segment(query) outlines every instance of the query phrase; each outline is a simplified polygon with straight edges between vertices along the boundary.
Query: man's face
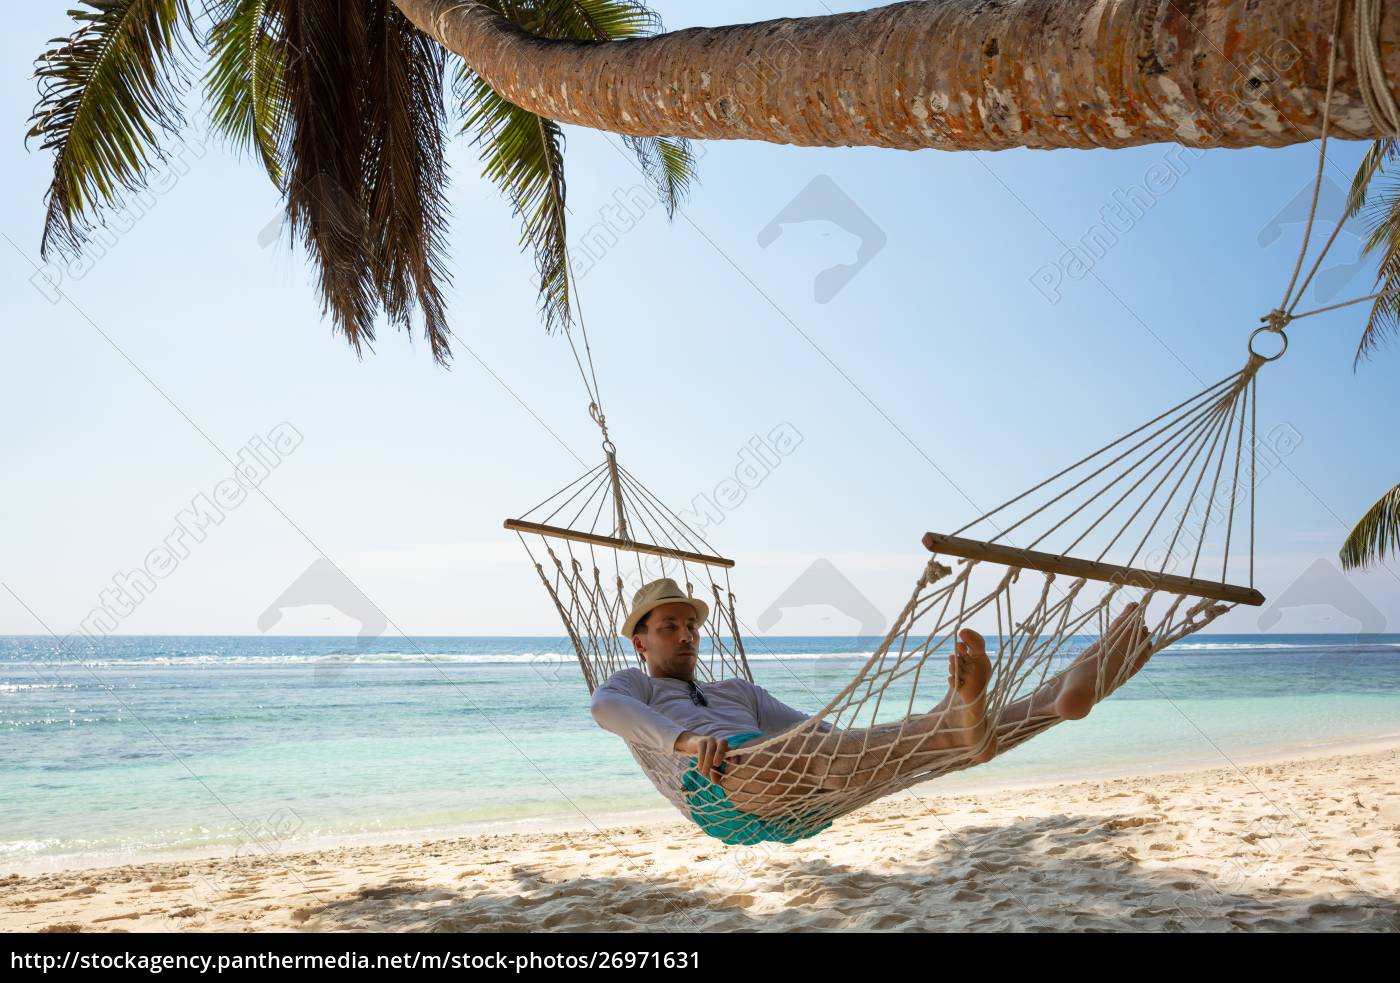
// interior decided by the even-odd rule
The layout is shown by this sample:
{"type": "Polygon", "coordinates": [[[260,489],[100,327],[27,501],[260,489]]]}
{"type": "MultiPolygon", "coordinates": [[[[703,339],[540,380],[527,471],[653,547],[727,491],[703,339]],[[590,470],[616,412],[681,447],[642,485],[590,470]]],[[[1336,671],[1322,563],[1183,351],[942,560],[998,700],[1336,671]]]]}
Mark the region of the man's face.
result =
{"type": "Polygon", "coordinates": [[[698,660],[698,647],[702,628],[695,609],[689,604],[682,602],[671,602],[654,608],[647,617],[645,627],[633,636],[634,647],[647,663],[650,675],[692,680],[698,660]]]}

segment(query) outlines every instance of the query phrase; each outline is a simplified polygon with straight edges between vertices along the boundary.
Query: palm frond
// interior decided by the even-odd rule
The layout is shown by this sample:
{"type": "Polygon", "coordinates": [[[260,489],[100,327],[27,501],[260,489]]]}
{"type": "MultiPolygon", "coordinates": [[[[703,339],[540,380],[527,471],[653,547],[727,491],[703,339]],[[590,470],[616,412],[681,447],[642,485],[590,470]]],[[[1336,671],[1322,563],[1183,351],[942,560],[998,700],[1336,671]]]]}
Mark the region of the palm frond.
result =
{"type": "Polygon", "coordinates": [[[695,162],[689,141],[684,138],[667,137],[645,138],[625,136],[624,141],[637,157],[644,174],[654,185],[656,192],[666,209],[668,218],[673,218],[675,210],[688,196],[690,186],[697,176],[695,162]]]}
{"type": "Polygon", "coordinates": [[[1365,217],[1366,234],[1363,244],[1364,253],[1380,253],[1379,265],[1373,291],[1378,294],[1372,306],[1354,357],[1354,369],[1373,354],[1385,340],[1395,337],[1400,330],[1400,180],[1391,175],[1379,188],[1374,185],[1374,175],[1384,170],[1384,157],[1378,158],[1376,168],[1365,190],[1362,213],[1365,217]]]}
{"type": "Polygon", "coordinates": [[[444,365],[450,355],[449,330],[439,284],[450,281],[444,258],[448,220],[445,159],[446,121],[443,94],[446,50],[411,24],[389,0],[374,0],[375,31],[366,92],[367,151],[370,157],[367,192],[369,249],[377,289],[389,319],[408,329],[416,300],[435,360],[444,365]]]}
{"type": "Polygon", "coordinates": [[[335,0],[302,0],[286,5],[285,30],[287,46],[298,55],[286,62],[284,79],[288,129],[285,184],[287,218],[292,237],[301,239],[316,268],[324,308],[359,355],[363,344],[374,342],[374,320],[377,310],[376,279],[368,248],[369,220],[364,191],[369,183],[362,95],[370,59],[370,25],[364,3],[335,0]]]}
{"type": "MultiPolygon", "coordinates": [[[[392,0],[202,0],[212,26],[197,38],[188,0],[80,0],[73,37],[56,40],[35,65],[41,94],[30,120],[30,134],[56,155],[42,248],[79,248],[94,216],[125,189],[138,189],[153,159],[162,156],[158,137],[181,127],[188,39],[206,44],[212,57],[203,79],[213,127],[241,151],[254,153],[285,196],[287,229],[308,250],[325,311],[359,354],[373,340],[379,310],[402,327],[420,310],[434,358],[444,363],[450,354],[442,286],[449,282],[444,256],[447,226],[443,49],[411,25],[392,0]]],[[[463,65],[457,74],[467,124],[480,146],[486,176],[505,191],[522,223],[521,242],[535,253],[545,325],[550,331],[571,318],[561,126],[503,101],[463,65]]],[[[646,5],[625,0],[482,0],[523,28],[545,38],[603,42],[655,33],[662,22],[646,5]]],[[[695,177],[694,156],[684,139],[627,139],[671,214],[695,177]]]]}
{"type": "MultiPolygon", "coordinates": [[[[662,32],[664,27],[661,17],[643,4],[624,0],[538,0],[530,6],[541,9],[540,29],[534,32],[562,39],[603,41],[640,37],[662,32]]],[[[526,5],[517,2],[515,6],[519,8],[526,5]]]]}
{"type": "Polygon", "coordinates": [[[1400,550],[1400,484],[1384,494],[1360,520],[1345,541],[1340,551],[1340,559],[1344,569],[1358,568],[1383,559],[1387,553],[1400,550]]]}
{"type": "Polygon", "coordinates": [[[47,193],[47,210],[40,251],[46,258],[52,246],[74,252],[82,245],[101,207],[115,203],[123,190],[137,190],[144,185],[144,173],[153,158],[161,159],[160,134],[173,134],[184,124],[181,102],[187,77],[185,62],[194,28],[186,0],[79,0],[85,5],[69,12],[79,26],[70,37],[52,39],[50,48],[34,62],[40,97],[30,117],[27,138],[40,138],[42,149],[55,151],[53,179],[47,193]]]}
{"type": "Polygon", "coordinates": [[[563,167],[564,139],[560,125],[507,102],[463,64],[459,70],[457,88],[466,117],[462,130],[475,133],[474,144],[480,145],[485,176],[503,190],[522,223],[521,244],[533,250],[537,272],[541,311],[548,332],[571,323],[570,289],[567,262],[566,191],[563,167]]]}
{"type": "Polygon", "coordinates": [[[1363,253],[1381,252],[1374,292],[1378,295],[1373,303],[1354,357],[1354,370],[1358,369],[1362,360],[1371,356],[1384,340],[1394,335],[1400,327],[1400,197],[1394,177],[1378,190],[1374,185],[1376,177],[1384,172],[1386,163],[1400,157],[1400,140],[1385,138],[1373,143],[1361,160],[1347,196],[1344,221],[1365,213],[1369,226],[1363,246],[1363,253]]]}
{"type": "MultiPolygon", "coordinates": [[[[454,85],[465,119],[462,130],[473,134],[473,144],[480,146],[485,176],[502,188],[522,222],[521,246],[534,250],[541,309],[547,331],[571,323],[572,314],[568,266],[566,188],[563,169],[563,133],[558,124],[512,104],[497,94],[462,62],[458,62],[454,85]]],[[[662,30],[661,18],[644,5],[626,0],[484,0],[484,4],[532,34],[552,39],[600,42],[642,36],[662,30]]],[[[671,216],[695,177],[695,164],[688,140],[677,138],[627,138],[627,143],[671,216]]]]}
{"type": "Polygon", "coordinates": [[[1349,190],[1345,207],[1344,221],[1352,219],[1360,213],[1366,201],[1371,182],[1375,174],[1383,169],[1384,162],[1400,153],[1400,141],[1393,138],[1383,138],[1374,142],[1363,156],[1349,190]]]}
{"type": "Polygon", "coordinates": [[[1359,368],[1362,361],[1373,356],[1383,343],[1400,335],[1400,284],[1393,283],[1383,288],[1374,301],[1354,357],[1354,370],[1359,368]]]}
{"type": "Polygon", "coordinates": [[[288,53],[284,27],[284,0],[216,0],[208,10],[214,19],[206,40],[211,63],[204,79],[212,123],[238,150],[256,152],[274,183],[281,187],[284,166],[281,153],[287,118],[285,75],[288,53]]]}
{"type": "MultiPolygon", "coordinates": [[[[642,4],[620,0],[545,0],[537,6],[543,7],[542,30],[547,36],[582,41],[620,40],[663,32],[664,25],[659,15],[642,4]]],[[[624,142],[637,158],[642,171],[652,183],[670,218],[688,194],[690,186],[696,178],[695,160],[688,139],[673,137],[624,137],[624,142]]]]}
{"type": "Polygon", "coordinates": [[[415,309],[420,310],[434,359],[444,364],[450,355],[449,332],[440,285],[448,280],[443,255],[447,225],[443,48],[416,29],[390,0],[218,0],[209,37],[214,60],[206,79],[215,125],[239,147],[255,150],[284,194],[289,231],[303,245],[316,270],[324,310],[358,353],[373,340],[381,308],[391,322],[409,328],[415,309]]]}

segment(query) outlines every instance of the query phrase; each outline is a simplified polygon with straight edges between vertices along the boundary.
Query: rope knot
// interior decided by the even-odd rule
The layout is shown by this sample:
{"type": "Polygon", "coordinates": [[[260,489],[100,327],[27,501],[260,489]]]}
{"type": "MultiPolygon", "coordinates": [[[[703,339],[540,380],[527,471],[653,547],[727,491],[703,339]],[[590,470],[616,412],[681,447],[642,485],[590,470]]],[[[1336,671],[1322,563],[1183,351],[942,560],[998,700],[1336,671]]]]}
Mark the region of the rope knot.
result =
{"type": "Polygon", "coordinates": [[[595,401],[589,403],[589,413],[594,422],[599,426],[605,440],[608,440],[608,432],[605,417],[598,403],[595,401]]]}
{"type": "Polygon", "coordinates": [[[1289,323],[1293,320],[1293,316],[1281,308],[1275,308],[1259,320],[1264,323],[1267,330],[1282,334],[1289,323]]]}

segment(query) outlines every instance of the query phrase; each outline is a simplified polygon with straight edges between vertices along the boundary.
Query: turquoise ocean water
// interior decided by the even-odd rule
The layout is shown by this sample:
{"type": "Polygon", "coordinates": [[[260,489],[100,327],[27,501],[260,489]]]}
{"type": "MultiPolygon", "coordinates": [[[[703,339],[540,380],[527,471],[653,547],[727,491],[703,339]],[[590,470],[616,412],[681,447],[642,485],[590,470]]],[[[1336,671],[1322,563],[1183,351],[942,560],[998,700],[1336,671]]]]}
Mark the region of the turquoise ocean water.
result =
{"type": "MultiPolygon", "coordinates": [[[[154,857],[307,848],[342,842],[431,838],[478,830],[552,824],[585,827],[628,812],[671,809],[639,772],[621,741],[593,724],[581,675],[564,638],[416,638],[359,643],[342,637],[115,637],[57,663],[52,639],[0,636],[0,871],[125,862],[154,857]]],[[[1147,668],[1085,720],[1063,724],[988,765],[954,775],[927,789],[1062,781],[1175,767],[1206,766],[1400,736],[1400,636],[1198,635],[1155,657],[1147,668]]],[[[792,706],[813,712],[842,688],[878,640],[846,637],[751,638],[748,650],[756,680],[792,706]]]]}

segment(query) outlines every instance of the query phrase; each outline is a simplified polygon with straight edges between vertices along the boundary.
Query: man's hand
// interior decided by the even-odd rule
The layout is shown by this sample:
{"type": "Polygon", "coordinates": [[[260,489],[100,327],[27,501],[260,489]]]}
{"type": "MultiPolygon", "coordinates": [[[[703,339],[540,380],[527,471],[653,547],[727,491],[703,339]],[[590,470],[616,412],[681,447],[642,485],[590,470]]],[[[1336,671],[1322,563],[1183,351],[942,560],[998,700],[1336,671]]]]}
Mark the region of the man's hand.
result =
{"type": "Polygon", "coordinates": [[[697,772],[717,784],[722,776],[719,767],[729,749],[727,739],[703,736],[685,730],[676,740],[674,749],[679,752],[693,755],[697,758],[696,768],[697,772]]]}

